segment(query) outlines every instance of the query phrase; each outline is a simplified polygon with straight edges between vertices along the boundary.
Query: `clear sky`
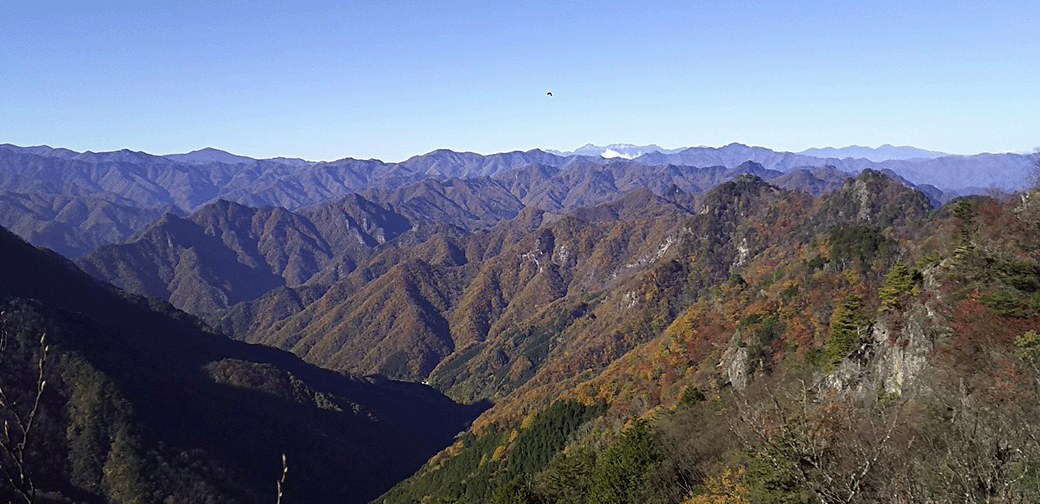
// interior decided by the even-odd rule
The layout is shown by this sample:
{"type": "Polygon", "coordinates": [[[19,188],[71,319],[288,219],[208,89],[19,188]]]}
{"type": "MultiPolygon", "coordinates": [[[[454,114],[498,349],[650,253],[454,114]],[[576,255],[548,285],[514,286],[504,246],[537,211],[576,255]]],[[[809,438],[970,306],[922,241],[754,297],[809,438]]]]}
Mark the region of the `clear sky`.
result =
{"type": "Polygon", "coordinates": [[[350,157],[397,161],[438,148],[488,153],[537,148],[571,150],[587,143],[654,143],[669,148],[738,142],[794,152],[811,147],[896,144],[955,153],[1029,151],[1040,145],[1040,1],[757,1],[723,0],[616,2],[528,1],[524,2],[404,1],[291,2],[277,1],[196,1],[72,2],[0,0],[0,142],[99,151],[127,148],[158,154],[185,152],[209,146],[252,157],[289,156],[321,161],[350,157]]]}

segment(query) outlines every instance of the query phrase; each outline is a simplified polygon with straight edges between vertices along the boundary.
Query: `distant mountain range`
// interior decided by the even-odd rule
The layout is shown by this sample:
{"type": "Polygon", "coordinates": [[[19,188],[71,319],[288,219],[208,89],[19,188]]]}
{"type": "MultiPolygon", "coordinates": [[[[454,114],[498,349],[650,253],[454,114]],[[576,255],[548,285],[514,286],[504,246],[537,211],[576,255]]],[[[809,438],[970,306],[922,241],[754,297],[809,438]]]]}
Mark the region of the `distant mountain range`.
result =
{"type": "MultiPolygon", "coordinates": [[[[1015,189],[1022,186],[1034,156],[1009,153],[960,156],[908,147],[883,146],[876,148],[852,146],[839,149],[831,148],[809,149],[800,153],[782,152],[735,143],[720,147],[697,147],[666,149],[653,145],[614,144],[602,147],[589,144],[571,152],[533,150],[485,155],[439,149],[398,163],[346,158],[330,162],[315,162],[292,158],[255,159],[208,148],[187,153],[159,156],[126,150],[104,153],[78,152],[44,146],[28,147],[0,144],[0,156],[27,155],[95,165],[111,163],[143,165],[168,170],[177,165],[202,166],[220,165],[227,167],[207,180],[194,178],[163,181],[162,173],[156,172],[141,178],[168,188],[179,182],[198,185],[184,190],[221,197],[284,179],[286,184],[295,178],[320,178],[331,175],[332,180],[311,180],[311,183],[329,182],[355,189],[379,180],[433,176],[454,177],[493,176],[530,165],[538,165],[565,168],[578,163],[604,163],[623,158],[645,166],[668,164],[696,167],[720,166],[734,168],[747,161],[759,163],[765,168],[786,172],[794,169],[830,166],[853,175],[867,168],[878,171],[889,169],[915,184],[927,184],[956,192],[981,188],[1015,189]]],[[[189,211],[198,207],[197,198],[175,201],[182,210],[189,211]]],[[[33,172],[32,159],[22,159],[18,162],[33,172]]],[[[3,180],[3,187],[9,189],[12,180],[3,180]]],[[[84,171],[72,163],[73,171],[84,171]]]]}
{"type": "MultiPolygon", "coordinates": [[[[906,146],[899,147],[886,144],[876,148],[861,146],[851,146],[840,148],[827,147],[823,148],[811,148],[795,153],[825,159],[831,158],[838,159],[852,158],[880,162],[894,160],[931,159],[948,156],[949,154],[906,146]]],[[[586,156],[598,156],[606,158],[616,158],[633,159],[643,155],[652,153],[673,154],[688,150],[689,148],[666,149],[653,144],[640,146],[631,144],[612,144],[602,147],[591,144],[587,144],[572,151],[559,151],[549,150],[548,152],[561,156],[581,155],[586,156]]],[[[696,149],[710,149],[710,147],[701,146],[696,149]]]]}
{"type": "Polygon", "coordinates": [[[612,144],[602,147],[591,144],[587,144],[570,152],[562,151],[548,150],[548,152],[561,156],[581,155],[582,156],[598,156],[606,158],[617,158],[632,159],[640,156],[646,153],[657,152],[668,154],[679,152],[686,148],[672,149],[665,149],[654,144],[640,146],[632,144],[612,144]]]}
{"type": "Polygon", "coordinates": [[[935,151],[930,151],[907,146],[894,146],[886,144],[876,148],[861,146],[850,146],[842,148],[827,147],[823,148],[812,148],[799,152],[800,154],[824,158],[843,158],[865,159],[876,162],[893,160],[931,159],[949,156],[949,154],[935,151]]]}
{"type": "MultiPolygon", "coordinates": [[[[702,147],[669,150],[654,146],[613,145],[602,147],[588,145],[568,154],[533,150],[484,155],[440,149],[396,163],[348,158],[330,162],[313,162],[290,158],[254,159],[208,148],[189,153],[160,156],[127,150],[97,153],[39,146],[26,148],[3,143],[0,147],[0,223],[38,245],[47,246],[70,257],[79,257],[107,243],[117,243],[166,212],[183,217],[217,200],[233,201],[255,208],[270,206],[294,210],[361,193],[377,198],[392,198],[393,192],[426,180],[438,184],[450,179],[491,178],[523,203],[550,211],[599,204],[641,186],[661,195],[673,183],[686,193],[702,193],[723,179],[688,179],[696,170],[734,170],[749,162],[773,175],[759,174],[769,180],[787,174],[791,181],[800,179],[795,173],[827,169],[850,177],[867,169],[888,173],[922,189],[936,204],[962,194],[982,193],[991,188],[1010,190],[1022,187],[1033,168],[1032,156],[1015,154],[981,154],[973,156],[944,156],[915,149],[884,146],[867,152],[857,147],[835,150],[814,150],[812,156],[733,144],[718,148],[702,147]],[[912,157],[874,162],[858,155],[912,157]]],[[[489,225],[495,223],[472,214],[467,218],[489,225]]],[[[822,187],[806,186],[811,193],[822,187]]],[[[516,214],[516,207],[502,215],[516,214]]]]}

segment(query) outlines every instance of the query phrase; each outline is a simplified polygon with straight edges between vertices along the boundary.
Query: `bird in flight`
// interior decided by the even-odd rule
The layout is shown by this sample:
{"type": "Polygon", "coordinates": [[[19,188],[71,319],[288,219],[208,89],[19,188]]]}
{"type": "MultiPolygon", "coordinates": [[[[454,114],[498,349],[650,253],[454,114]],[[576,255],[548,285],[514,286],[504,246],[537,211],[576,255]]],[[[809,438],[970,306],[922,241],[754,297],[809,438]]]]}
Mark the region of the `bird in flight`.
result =
{"type": "Polygon", "coordinates": [[[552,93],[553,92],[547,92],[547,96],[551,96],[549,97],[553,96],[552,93]]]}

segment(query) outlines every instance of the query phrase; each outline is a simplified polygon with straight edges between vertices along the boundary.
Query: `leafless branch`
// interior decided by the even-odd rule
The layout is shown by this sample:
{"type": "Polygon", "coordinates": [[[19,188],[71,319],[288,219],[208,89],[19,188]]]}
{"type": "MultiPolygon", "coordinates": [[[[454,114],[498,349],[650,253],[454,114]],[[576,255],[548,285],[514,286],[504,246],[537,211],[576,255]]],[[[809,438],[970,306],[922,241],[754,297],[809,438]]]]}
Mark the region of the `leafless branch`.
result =
{"type": "MultiPolygon", "coordinates": [[[[4,386],[0,382],[0,412],[11,419],[3,422],[3,431],[0,435],[0,452],[2,452],[0,470],[10,483],[17,494],[28,504],[36,502],[36,488],[31,477],[27,456],[34,424],[40,410],[41,399],[46,385],[45,373],[49,347],[46,343],[46,333],[42,333],[40,340],[41,353],[36,365],[38,369],[35,394],[27,415],[21,413],[17,403],[9,397],[4,386]]],[[[5,312],[0,312],[0,362],[2,364],[8,340],[5,312]]]]}
{"type": "Polygon", "coordinates": [[[286,480],[288,469],[287,463],[287,459],[285,454],[283,454],[282,457],[283,470],[282,470],[280,478],[277,482],[277,499],[276,503],[281,504],[282,499],[283,495],[283,487],[286,480]]]}

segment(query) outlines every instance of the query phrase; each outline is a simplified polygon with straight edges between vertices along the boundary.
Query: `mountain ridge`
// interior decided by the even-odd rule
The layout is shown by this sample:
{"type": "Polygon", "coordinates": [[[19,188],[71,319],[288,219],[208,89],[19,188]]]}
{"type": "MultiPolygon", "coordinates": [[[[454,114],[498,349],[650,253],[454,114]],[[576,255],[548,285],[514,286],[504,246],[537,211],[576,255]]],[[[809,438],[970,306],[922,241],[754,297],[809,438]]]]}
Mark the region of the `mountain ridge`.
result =
{"type": "Polygon", "coordinates": [[[826,158],[861,158],[877,162],[893,160],[905,160],[943,157],[952,155],[944,152],[926,150],[908,146],[894,146],[890,144],[885,144],[875,148],[856,145],[852,145],[840,148],[829,147],[817,148],[810,148],[797,153],[800,154],[826,158]]]}
{"type": "MultiPolygon", "coordinates": [[[[937,203],[962,195],[988,191],[992,187],[1009,191],[1023,186],[1032,172],[1033,155],[989,154],[875,162],[864,159],[820,158],[733,143],[719,148],[699,147],[644,153],[631,159],[576,155],[562,156],[537,149],[485,155],[440,149],[396,163],[346,158],[329,162],[307,162],[289,159],[255,160],[210,148],[194,152],[194,157],[159,156],[126,150],[105,153],[79,152],[42,146],[23,148],[6,144],[0,146],[0,189],[10,196],[0,203],[0,222],[24,236],[73,256],[84,255],[100,245],[122,241],[143,225],[146,219],[136,218],[125,210],[137,207],[147,216],[166,210],[185,216],[217,200],[233,201],[252,207],[276,206],[295,211],[357,193],[384,194],[424,181],[490,178],[507,188],[522,203],[552,210],[599,204],[635,187],[649,187],[659,194],[673,184],[687,193],[702,193],[716,183],[702,177],[700,183],[691,179],[690,170],[720,166],[732,170],[749,161],[782,175],[831,167],[852,176],[866,170],[889,171],[914,184],[935,187],[927,192],[937,203]],[[105,200],[121,207],[92,213],[94,220],[83,218],[61,220],[42,201],[62,201],[80,208],[100,208],[105,200]],[[100,226],[109,228],[103,237],[94,231],[100,226]],[[35,203],[24,203],[29,194],[35,203]],[[237,162],[230,165],[213,159],[237,162]]],[[[806,182],[808,190],[824,190],[826,186],[800,176],[790,176],[787,183],[806,182]]],[[[470,221],[492,224],[490,207],[470,216],[470,221]]],[[[513,205],[500,198],[496,205],[513,205]]]]}

